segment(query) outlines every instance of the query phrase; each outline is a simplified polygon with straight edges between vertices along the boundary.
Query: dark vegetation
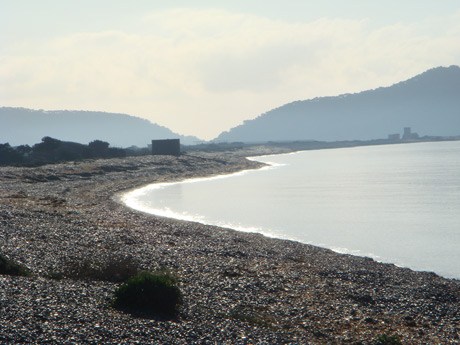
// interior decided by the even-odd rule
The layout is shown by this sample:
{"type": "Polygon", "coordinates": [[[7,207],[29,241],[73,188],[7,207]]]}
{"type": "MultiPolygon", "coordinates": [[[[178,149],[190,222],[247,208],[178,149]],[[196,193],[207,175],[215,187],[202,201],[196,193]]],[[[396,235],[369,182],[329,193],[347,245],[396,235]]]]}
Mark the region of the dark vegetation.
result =
{"type": "Polygon", "coordinates": [[[31,272],[24,266],[20,264],[14,262],[2,255],[0,255],[0,275],[24,276],[28,277],[32,276],[31,272]]]}
{"type": "Polygon", "coordinates": [[[95,140],[86,145],[73,142],[62,141],[49,137],[44,137],[41,142],[36,144],[31,147],[28,145],[22,145],[17,147],[13,147],[8,143],[0,144],[0,165],[14,165],[37,166],[45,164],[67,161],[75,161],[85,159],[126,157],[128,151],[120,148],[113,148],[109,147],[109,143],[99,140],[95,140]]]}
{"type": "Polygon", "coordinates": [[[416,139],[404,140],[383,139],[365,140],[328,141],[301,140],[293,141],[271,141],[246,143],[240,142],[215,142],[203,143],[191,146],[182,146],[182,152],[193,152],[197,151],[206,152],[225,152],[242,150],[258,146],[263,146],[273,148],[281,148],[290,151],[298,151],[350,147],[395,144],[400,143],[423,142],[430,142],[445,141],[460,140],[460,137],[455,137],[424,136],[416,139]]]}
{"type": "MultiPolygon", "coordinates": [[[[132,156],[151,155],[151,147],[140,148],[136,146],[132,146],[127,148],[113,148],[109,147],[109,143],[99,140],[95,140],[86,145],[72,142],[62,141],[49,137],[43,137],[42,142],[32,146],[24,145],[13,147],[8,143],[0,144],[0,165],[31,166],[38,166],[46,164],[87,159],[112,158],[132,156]]],[[[291,151],[363,146],[399,143],[421,141],[419,142],[435,141],[458,140],[460,138],[428,137],[425,136],[415,140],[397,141],[386,139],[382,139],[362,141],[357,140],[353,141],[337,141],[333,142],[315,141],[292,141],[276,142],[274,141],[248,144],[240,142],[225,143],[204,143],[191,146],[181,145],[181,149],[182,153],[199,151],[204,152],[225,152],[242,150],[257,146],[262,146],[285,149],[291,151]]]]}
{"type": "Polygon", "coordinates": [[[177,280],[172,274],[167,271],[159,271],[157,272],[143,272],[129,279],[115,291],[113,302],[113,306],[120,309],[136,313],[140,312],[159,315],[163,317],[171,318],[177,315],[178,307],[182,302],[182,298],[181,293],[177,285],[177,280]]]}
{"type": "MultiPolygon", "coordinates": [[[[43,138],[41,142],[32,146],[24,145],[13,147],[8,143],[0,144],[0,165],[29,166],[40,166],[46,164],[70,161],[77,161],[86,159],[115,158],[134,156],[148,155],[152,154],[151,144],[145,147],[132,146],[125,148],[111,148],[109,143],[104,141],[98,140],[91,141],[88,145],[55,139],[47,136],[43,138]]],[[[443,137],[425,136],[416,139],[404,140],[381,139],[367,140],[331,141],[333,142],[308,140],[288,141],[275,141],[246,143],[240,142],[207,142],[194,145],[181,145],[181,153],[204,152],[225,152],[243,150],[253,147],[262,146],[295,151],[362,146],[392,144],[397,143],[441,141],[459,140],[460,137],[443,137]]]]}
{"type": "Polygon", "coordinates": [[[191,146],[183,146],[182,151],[186,151],[191,152],[195,151],[210,152],[217,152],[232,151],[239,150],[245,148],[249,146],[254,146],[254,144],[246,144],[242,142],[234,142],[230,143],[224,142],[219,143],[213,142],[207,143],[202,143],[191,146]]]}
{"type": "Polygon", "coordinates": [[[115,308],[135,314],[142,314],[150,316],[155,315],[165,318],[172,318],[176,316],[178,307],[182,302],[182,296],[177,284],[177,278],[166,269],[163,269],[153,272],[146,271],[142,270],[139,264],[131,257],[120,257],[111,258],[105,262],[96,262],[90,259],[74,258],[70,258],[62,266],[62,271],[48,273],[47,278],[59,280],[66,278],[88,281],[92,281],[97,280],[118,283],[122,283],[115,291],[112,304],[115,308]]]}
{"type": "MultiPolygon", "coordinates": [[[[98,280],[119,283],[124,282],[115,291],[112,303],[115,308],[134,313],[143,313],[149,315],[157,315],[164,318],[174,318],[177,314],[178,308],[182,301],[182,295],[177,284],[177,278],[165,269],[153,272],[141,271],[138,264],[130,257],[116,257],[104,263],[96,263],[88,259],[73,258],[64,264],[61,272],[50,272],[46,278],[60,280],[66,278],[82,280],[98,280]]],[[[4,256],[0,254],[0,275],[6,275],[32,277],[32,273],[24,266],[10,260],[4,256]]]]}

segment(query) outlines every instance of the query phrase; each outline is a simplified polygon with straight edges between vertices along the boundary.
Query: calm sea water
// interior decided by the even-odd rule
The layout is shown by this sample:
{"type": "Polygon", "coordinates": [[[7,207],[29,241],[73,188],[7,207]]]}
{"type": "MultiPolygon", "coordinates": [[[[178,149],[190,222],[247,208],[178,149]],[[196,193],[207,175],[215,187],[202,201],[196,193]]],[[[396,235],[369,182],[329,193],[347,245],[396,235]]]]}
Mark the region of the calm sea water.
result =
{"type": "Polygon", "coordinates": [[[124,200],[130,207],[158,215],[195,221],[247,231],[256,231],[270,236],[294,240],[329,248],[339,252],[372,257],[378,261],[389,262],[416,270],[433,271],[446,277],[460,278],[460,141],[450,142],[406,144],[308,151],[284,155],[262,156],[254,159],[273,165],[268,168],[209,179],[190,180],[182,183],[151,185],[125,195],[124,200]]]}

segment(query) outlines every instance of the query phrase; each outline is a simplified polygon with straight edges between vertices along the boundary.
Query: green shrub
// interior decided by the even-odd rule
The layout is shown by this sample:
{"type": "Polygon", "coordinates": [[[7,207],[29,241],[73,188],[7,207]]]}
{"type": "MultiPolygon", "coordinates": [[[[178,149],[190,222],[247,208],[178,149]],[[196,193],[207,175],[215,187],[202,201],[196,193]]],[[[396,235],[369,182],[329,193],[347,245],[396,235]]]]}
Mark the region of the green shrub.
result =
{"type": "Polygon", "coordinates": [[[119,309],[123,309],[134,312],[143,312],[157,314],[169,317],[176,315],[178,306],[182,303],[182,297],[175,278],[168,272],[163,271],[161,272],[143,272],[129,279],[118,288],[114,293],[113,306],[119,309]]]}
{"type": "Polygon", "coordinates": [[[15,263],[11,261],[2,255],[0,255],[0,274],[4,275],[21,276],[25,276],[29,277],[33,274],[24,266],[17,263],[15,263]]]}

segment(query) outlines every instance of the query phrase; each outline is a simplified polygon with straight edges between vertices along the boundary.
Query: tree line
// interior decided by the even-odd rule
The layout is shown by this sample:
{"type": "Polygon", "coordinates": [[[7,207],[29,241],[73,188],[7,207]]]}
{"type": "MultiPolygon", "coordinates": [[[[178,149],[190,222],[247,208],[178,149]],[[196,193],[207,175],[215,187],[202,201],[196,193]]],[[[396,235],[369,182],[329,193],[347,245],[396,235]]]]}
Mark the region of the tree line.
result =
{"type": "Polygon", "coordinates": [[[32,146],[26,145],[21,145],[13,148],[9,143],[0,144],[0,165],[40,166],[40,165],[68,161],[76,161],[84,159],[126,157],[130,151],[120,148],[111,148],[109,143],[99,140],[94,140],[87,145],[78,143],[58,140],[47,136],[41,139],[41,142],[32,146]]]}

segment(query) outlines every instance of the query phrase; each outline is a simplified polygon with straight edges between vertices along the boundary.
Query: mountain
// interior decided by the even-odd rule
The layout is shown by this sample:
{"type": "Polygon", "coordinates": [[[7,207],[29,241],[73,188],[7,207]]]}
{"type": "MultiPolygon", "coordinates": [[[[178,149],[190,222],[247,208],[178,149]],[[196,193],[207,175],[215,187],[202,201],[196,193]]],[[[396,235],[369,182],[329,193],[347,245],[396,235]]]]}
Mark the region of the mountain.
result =
{"type": "Polygon", "coordinates": [[[460,136],[460,68],[456,66],[434,68],[403,82],[390,86],[353,94],[346,94],[334,97],[324,97],[290,103],[269,111],[226,132],[221,133],[215,140],[234,142],[254,142],[308,140],[333,141],[346,140],[367,140],[385,138],[390,134],[402,132],[403,127],[410,127],[421,135],[438,136],[460,136]]]}
{"type": "Polygon", "coordinates": [[[34,144],[40,142],[43,137],[47,136],[58,139],[86,144],[96,139],[109,142],[111,146],[122,147],[136,146],[145,147],[154,139],[166,139],[179,138],[183,144],[192,144],[199,140],[197,137],[179,135],[166,128],[153,123],[147,120],[125,114],[85,111],[54,111],[34,110],[22,108],[12,108],[2,107],[0,111],[0,143],[8,142],[13,146],[25,144],[34,144]]]}

